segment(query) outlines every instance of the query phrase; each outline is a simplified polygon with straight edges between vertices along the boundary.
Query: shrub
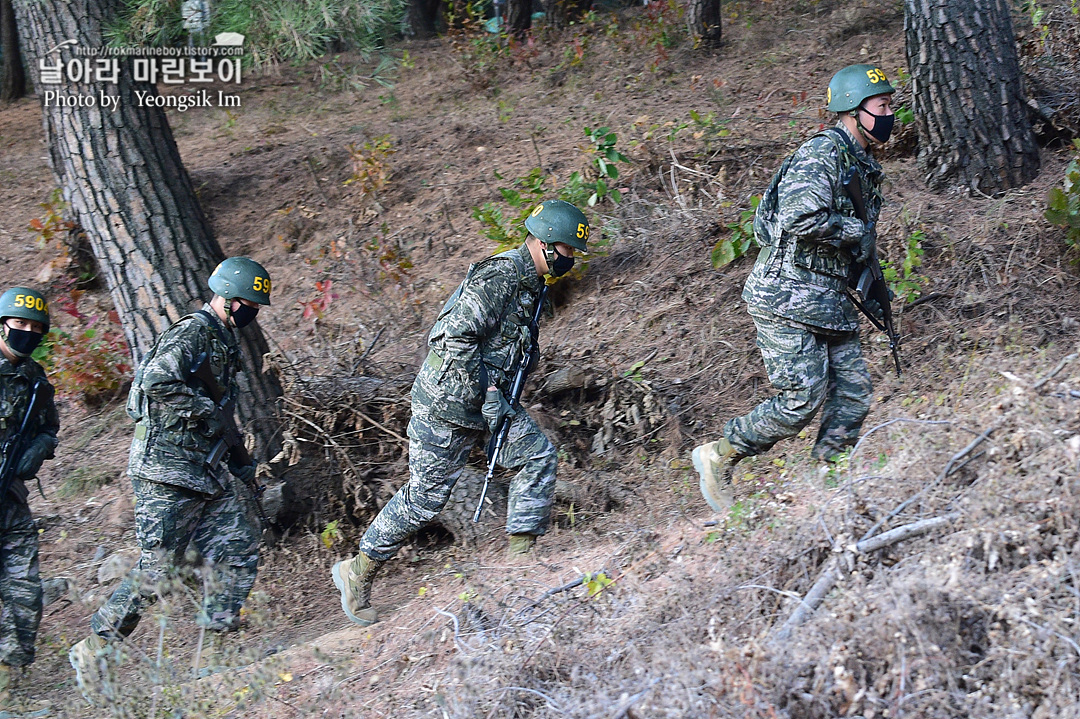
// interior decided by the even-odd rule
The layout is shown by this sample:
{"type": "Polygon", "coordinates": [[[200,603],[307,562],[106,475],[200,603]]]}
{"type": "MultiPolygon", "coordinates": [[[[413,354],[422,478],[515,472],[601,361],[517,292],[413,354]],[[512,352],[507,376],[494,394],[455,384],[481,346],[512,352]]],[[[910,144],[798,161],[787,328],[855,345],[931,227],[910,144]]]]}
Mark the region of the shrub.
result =
{"type": "MultiPolygon", "coordinates": [[[[1055,187],[1050,190],[1045,218],[1053,224],[1066,228],[1066,242],[1073,247],[1080,247],[1080,155],[1069,163],[1066,169],[1062,187],[1055,187]]],[[[1080,153],[1080,139],[1073,140],[1075,149],[1080,153]]]]}

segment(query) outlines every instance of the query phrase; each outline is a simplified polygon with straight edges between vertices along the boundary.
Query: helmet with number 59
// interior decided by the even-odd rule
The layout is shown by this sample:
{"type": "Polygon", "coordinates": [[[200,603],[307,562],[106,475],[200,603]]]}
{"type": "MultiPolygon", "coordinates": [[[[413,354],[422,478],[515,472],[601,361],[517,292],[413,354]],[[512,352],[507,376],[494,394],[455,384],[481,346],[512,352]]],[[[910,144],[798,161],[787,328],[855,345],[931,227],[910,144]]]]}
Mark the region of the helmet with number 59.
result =
{"type": "Polygon", "coordinates": [[[867,64],[855,64],[843,68],[835,74],[828,85],[827,98],[827,111],[841,113],[853,110],[861,105],[868,98],[879,95],[895,93],[895,89],[889,82],[883,71],[878,66],[867,64]]]}
{"type": "Polygon", "coordinates": [[[547,200],[536,206],[524,224],[529,233],[545,244],[563,243],[582,252],[587,252],[587,243],[590,228],[588,220],[580,210],[570,203],[562,200],[547,200]]]}
{"type": "Polygon", "coordinates": [[[244,299],[260,305],[270,305],[271,282],[269,274],[261,264],[246,257],[232,257],[224,260],[217,266],[208,281],[208,286],[214,293],[227,299],[244,299]]]}

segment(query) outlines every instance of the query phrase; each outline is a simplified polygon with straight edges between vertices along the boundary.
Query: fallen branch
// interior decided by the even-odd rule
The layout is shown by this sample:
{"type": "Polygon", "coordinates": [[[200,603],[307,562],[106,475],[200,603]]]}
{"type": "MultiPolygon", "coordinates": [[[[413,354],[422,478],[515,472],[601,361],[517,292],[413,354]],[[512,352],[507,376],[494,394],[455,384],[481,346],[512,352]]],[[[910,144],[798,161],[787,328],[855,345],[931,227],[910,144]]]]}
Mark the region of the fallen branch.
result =
{"type": "Polygon", "coordinates": [[[1078,354],[1074,353],[1063,358],[1051,372],[1037,381],[1032,385],[1033,389],[1039,389],[1059,373],[1070,363],[1077,358],[1078,354]]]}
{"type": "MultiPolygon", "coordinates": [[[[774,635],[773,642],[782,642],[789,639],[795,628],[803,624],[822,602],[841,575],[838,557],[833,557],[791,615],[774,635]]],[[[949,523],[960,517],[960,513],[955,512],[949,514],[904,525],[872,538],[863,540],[847,549],[861,554],[868,554],[908,538],[922,534],[949,523]]]]}

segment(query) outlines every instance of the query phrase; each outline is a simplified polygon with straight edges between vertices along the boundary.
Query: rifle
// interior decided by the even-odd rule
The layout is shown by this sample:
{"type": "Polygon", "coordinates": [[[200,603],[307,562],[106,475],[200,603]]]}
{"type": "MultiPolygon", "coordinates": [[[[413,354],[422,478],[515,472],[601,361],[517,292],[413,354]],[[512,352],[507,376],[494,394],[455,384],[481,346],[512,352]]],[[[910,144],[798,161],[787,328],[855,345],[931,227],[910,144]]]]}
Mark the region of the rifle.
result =
{"type": "MultiPolygon", "coordinates": [[[[865,263],[852,262],[848,280],[849,295],[856,306],[871,322],[877,329],[887,334],[898,378],[902,375],[898,353],[900,337],[896,331],[893,323],[889,291],[875,250],[865,263]],[[868,300],[875,300],[881,308],[883,319],[879,320],[867,308],[864,303],[868,300]]],[[[876,232],[868,223],[868,218],[862,192],[861,177],[853,169],[844,177],[843,182],[846,191],[853,204],[857,217],[870,227],[869,232],[876,232]]]]}
{"type": "MultiPolygon", "coordinates": [[[[507,437],[513,412],[505,415],[493,434],[488,446],[487,457],[487,470],[484,480],[479,501],[472,519],[473,523],[479,522],[490,483],[497,465],[497,460],[507,437]]],[[[538,353],[538,344],[534,339],[523,353],[518,364],[511,388],[509,403],[511,409],[516,410],[520,405],[520,399],[530,367],[538,353]]],[[[535,339],[538,335],[538,324],[546,297],[548,287],[545,283],[538,297],[534,313],[529,327],[535,339]]]]}
{"type": "MultiPolygon", "coordinates": [[[[29,436],[29,429],[39,411],[42,404],[52,399],[54,390],[44,377],[39,377],[34,382],[31,388],[29,403],[23,417],[18,431],[10,434],[5,440],[2,448],[3,460],[0,466],[0,503],[5,502],[9,491],[14,480],[17,466],[30,443],[34,438],[29,436]]],[[[25,497],[20,495],[21,500],[25,501],[25,497]]]]}
{"type": "MultiPolygon", "coordinates": [[[[190,370],[190,377],[198,380],[202,383],[216,407],[215,415],[223,429],[221,436],[206,456],[205,465],[215,471],[227,454],[240,465],[251,465],[253,460],[244,443],[243,437],[236,425],[234,417],[236,398],[219,384],[210,367],[208,354],[204,352],[195,357],[194,368],[190,370]]],[[[269,526],[270,522],[260,502],[260,497],[263,488],[253,478],[248,485],[253,494],[255,504],[264,527],[269,526]]]]}

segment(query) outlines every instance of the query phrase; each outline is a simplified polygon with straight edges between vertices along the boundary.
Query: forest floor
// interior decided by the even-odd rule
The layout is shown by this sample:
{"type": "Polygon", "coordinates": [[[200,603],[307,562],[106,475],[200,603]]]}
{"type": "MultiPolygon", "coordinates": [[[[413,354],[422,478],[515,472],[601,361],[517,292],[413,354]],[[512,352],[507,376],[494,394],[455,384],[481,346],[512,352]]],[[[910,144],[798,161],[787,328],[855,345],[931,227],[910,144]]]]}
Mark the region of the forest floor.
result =
{"type": "MultiPolygon", "coordinates": [[[[714,516],[700,497],[688,452],[771,393],[740,294],[751,258],[714,270],[708,257],[787,153],[823,125],[823,89],[837,68],[854,61],[878,63],[895,80],[904,66],[902,9],[878,4],[776,2],[726,18],[725,43],[715,55],[662,44],[682,30],[657,4],[606,15],[498,59],[490,39],[465,36],[399,44],[390,88],[372,80],[376,65],[348,55],[247,76],[237,89],[242,107],[168,112],[180,151],[225,254],[248,254],[266,265],[274,280],[273,304],[259,319],[286,377],[408,376],[424,357],[426,330],[469,264],[494,251],[471,212],[537,166],[560,183],[591,166],[585,128],[610,127],[630,162],[620,168],[621,203],[599,202],[593,214],[595,252],[583,277],[557,285],[554,316],[544,321],[539,377],[577,366],[589,377],[579,391],[529,394],[527,405],[561,448],[560,478],[568,484],[553,526],[527,561],[510,561],[497,516],[486,518],[473,542],[453,542],[452,527],[425,532],[385,568],[374,586],[381,622],[364,629],[348,624],[328,572],[333,563],[354,553],[374,501],[384,502],[405,477],[402,445],[407,397],[390,397],[378,425],[365,424],[370,466],[349,475],[325,436],[309,435],[286,478],[301,488],[337,483],[338,491],[307,498],[312,512],[265,548],[242,630],[228,639],[236,670],[193,681],[190,668],[202,639],[193,618],[198,586],[188,586],[154,607],[128,642],[116,702],[99,711],[81,701],[65,654],[136,554],[131,487],[124,474],[131,429],[120,397],[88,406],[77,393],[61,397],[61,444],[30,504],[41,526],[41,574],[63,590],[44,610],[36,661],[15,692],[27,716],[400,717],[1046,717],[1075,716],[1080,703],[1080,587],[1076,568],[1080,431],[1080,292],[1061,231],[1042,220],[1048,188],[1060,183],[1068,153],[1047,147],[1035,182],[995,198],[930,193],[921,182],[908,127],[882,161],[889,178],[880,229],[882,255],[898,266],[913,236],[924,252],[911,305],[897,301],[905,376],[896,378],[886,341],[867,326],[863,344],[876,387],[865,438],[847,463],[822,467],[808,456],[815,428],[738,467],[737,504],[727,516],[714,516]],[[864,533],[942,515],[949,524],[874,553],[850,549],[864,533]],[[834,561],[840,578],[808,621],[783,640],[774,633],[834,561]],[[387,178],[378,192],[365,194],[353,177],[350,146],[387,178]]],[[[46,160],[37,98],[0,109],[0,284],[57,284],[55,242],[40,248],[29,228],[56,185],[46,160]]],[[[78,299],[84,317],[104,317],[112,303],[100,288],[78,299]]],[[[344,409],[328,405],[303,416],[324,429],[344,409]]],[[[53,310],[57,324],[76,334],[87,322],[53,310]]]]}

